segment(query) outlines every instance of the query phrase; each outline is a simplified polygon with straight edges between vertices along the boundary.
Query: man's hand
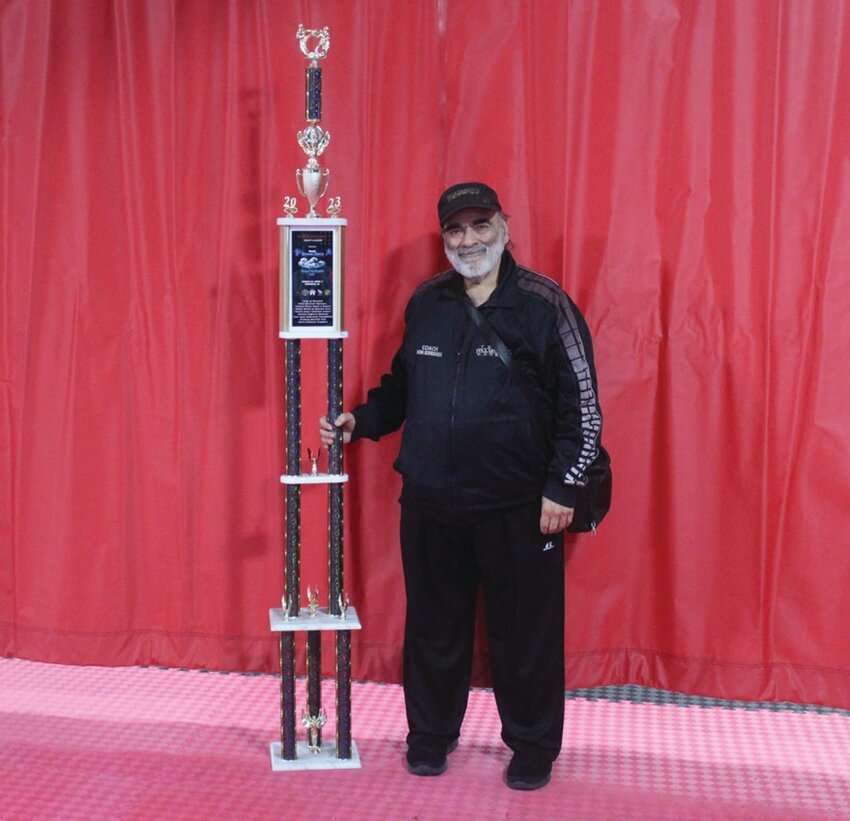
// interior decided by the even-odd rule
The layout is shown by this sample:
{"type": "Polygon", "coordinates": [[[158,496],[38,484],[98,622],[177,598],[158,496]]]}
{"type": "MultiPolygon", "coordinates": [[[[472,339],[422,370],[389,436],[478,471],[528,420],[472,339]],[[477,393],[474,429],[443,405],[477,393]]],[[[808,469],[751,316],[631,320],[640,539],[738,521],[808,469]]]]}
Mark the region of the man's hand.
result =
{"type": "Polygon", "coordinates": [[[542,497],[542,503],[540,523],[540,531],[544,534],[552,534],[560,532],[568,527],[573,518],[574,508],[565,507],[545,497],[542,497]]]}
{"type": "Polygon", "coordinates": [[[351,434],[354,429],[356,420],[351,413],[346,412],[339,415],[335,421],[335,426],[331,424],[325,416],[322,416],[319,421],[319,434],[322,445],[326,447],[330,447],[336,439],[336,429],[342,429],[343,433],[343,444],[350,442],[351,434]]]}

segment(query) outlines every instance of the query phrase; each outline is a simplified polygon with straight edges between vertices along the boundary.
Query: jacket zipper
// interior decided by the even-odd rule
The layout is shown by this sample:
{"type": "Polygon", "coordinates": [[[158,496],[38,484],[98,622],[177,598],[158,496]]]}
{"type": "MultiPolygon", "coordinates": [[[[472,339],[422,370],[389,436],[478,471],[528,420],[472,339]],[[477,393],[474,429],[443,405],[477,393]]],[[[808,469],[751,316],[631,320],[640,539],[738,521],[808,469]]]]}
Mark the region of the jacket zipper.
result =
{"type": "Polygon", "coordinates": [[[467,337],[469,333],[470,321],[465,316],[461,321],[461,327],[462,333],[461,344],[456,353],[456,365],[452,396],[452,402],[450,420],[450,432],[449,445],[450,449],[451,491],[451,505],[454,510],[457,500],[457,477],[458,471],[455,462],[456,412],[458,388],[460,377],[462,355],[467,345],[467,337]]]}
{"type": "Polygon", "coordinates": [[[456,505],[456,490],[457,472],[455,464],[455,434],[456,404],[459,376],[460,374],[462,345],[460,350],[456,351],[456,368],[453,386],[451,414],[450,419],[450,445],[451,505],[453,509],[456,505]]]}

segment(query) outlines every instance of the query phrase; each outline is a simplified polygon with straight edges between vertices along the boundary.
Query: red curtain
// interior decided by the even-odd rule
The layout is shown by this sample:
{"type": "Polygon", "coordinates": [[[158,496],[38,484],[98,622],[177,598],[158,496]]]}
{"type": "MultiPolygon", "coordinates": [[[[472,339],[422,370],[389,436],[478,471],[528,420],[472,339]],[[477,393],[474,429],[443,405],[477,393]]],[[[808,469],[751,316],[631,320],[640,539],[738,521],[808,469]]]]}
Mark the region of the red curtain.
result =
{"type": "MultiPolygon", "coordinates": [[[[845,375],[850,340],[850,11],[842,0],[759,2],[490,0],[143,2],[5,0],[0,5],[2,309],[0,324],[0,653],[48,661],[273,670],[278,660],[266,613],[283,592],[283,344],[277,337],[277,217],[304,157],[294,137],[303,124],[303,60],[294,36],[298,23],[331,29],[331,50],[324,64],[324,123],[333,138],[324,156],[348,220],[345,401],[353,405],[379,377],[400,339],[403,306],[414,286],[442,265],[435,228],[437,196],[446,184],[478,177],[496,186],[510,215],[519,260],[560,280],[583,310],[594,333],[607,445],[615,462],[615,504],[599,535],[571,542],[567,575],[567,682],[573,687],[626,681],[724,697],[805,701],[850,708],[850,550],[850,382],[845,375]]],[[[365,626],[354,642],[354,676],[396,681],[400,667],[403,595],[396,537],[398,481],[390,466],[399,439],[354,445],[348,453],[346,586],[365,626]]],[[[324,584],[326,491],[304,489],[303,584],[324,584]]],[[[304,443],[313,444],[324,395],[324,345],[304,342],[304,443]]]]}

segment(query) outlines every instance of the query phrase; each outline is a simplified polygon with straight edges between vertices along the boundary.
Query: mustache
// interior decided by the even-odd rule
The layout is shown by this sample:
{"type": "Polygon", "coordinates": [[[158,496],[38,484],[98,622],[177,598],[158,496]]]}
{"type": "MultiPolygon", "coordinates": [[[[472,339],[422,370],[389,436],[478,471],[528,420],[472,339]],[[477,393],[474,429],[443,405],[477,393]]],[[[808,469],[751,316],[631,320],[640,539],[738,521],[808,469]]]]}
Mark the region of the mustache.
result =
{"type": "Polygon", "coordinates": [[[469,256],[481,253],[486,253],[488,250],[488,246],[483,243],[478,243],[475,245],[457,249],[456,252],[460,257],[469,256]]]}

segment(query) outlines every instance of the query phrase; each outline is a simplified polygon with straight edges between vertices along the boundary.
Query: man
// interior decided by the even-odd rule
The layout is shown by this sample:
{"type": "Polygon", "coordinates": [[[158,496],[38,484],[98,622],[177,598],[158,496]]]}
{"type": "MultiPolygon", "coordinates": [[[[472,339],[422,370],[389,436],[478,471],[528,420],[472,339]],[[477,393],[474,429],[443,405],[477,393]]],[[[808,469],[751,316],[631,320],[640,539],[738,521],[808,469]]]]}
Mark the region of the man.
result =
{"type": "Polygon", "coordinates": [[[571,521],[578,488],[586,482],[585,471],[597,454],[601,425],[590,337],[583,317],[554,281],[517,265],[508,249],[509,225],[494,189],[480,183],[463,183],[448,188],[439,199],[438,212],[446,255],[453,268],[421,283],[406,306],[404,340],[379,386],[369,391],[366,403],[330,422],[320,419],[322,443],[329,446],[341,429],[344,443],[363,437],[375,440],[405,424],[400,453],[394,466],[402,475],[401,547],[407,598],[404,655],[404,690],[409,728],[407,766],[414,775],[438,775],[447,768],[447,755],[457,744],[469,690],[477,587],[483,587],[494,691],[502,725],[502,738],[514,752],[505,776],[509,787],[528,790],[545,786],[561,746],[564,709],[564,664],[563,531],[571,521]],[[475,309],[488,321],[490,330],[477,324],[475,309]],[[499,351],[502,342],[509,352],[507,363],[499,351]]]}

